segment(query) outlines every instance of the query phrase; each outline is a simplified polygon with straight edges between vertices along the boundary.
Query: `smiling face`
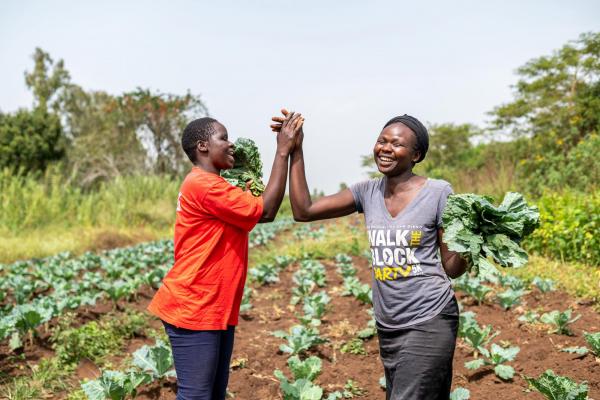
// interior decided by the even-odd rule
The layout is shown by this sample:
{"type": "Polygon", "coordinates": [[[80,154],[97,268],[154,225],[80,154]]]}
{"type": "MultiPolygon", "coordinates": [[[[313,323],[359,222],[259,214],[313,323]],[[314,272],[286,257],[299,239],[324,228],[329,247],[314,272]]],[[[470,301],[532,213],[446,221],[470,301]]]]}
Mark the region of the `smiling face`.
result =
{"type": "Polygon", "coordinates": [[[221,123],[214,123],[215,132],[209,136],[208,141],[201,144],[201,151],[206,151],[209,159],[213,167],[217,170],[231,169],[234,165],[234,144],[228,141],[228,134],[226,129],[221,123]]]}
{"type": "Polygon", "coordinates": [[[394,176],[412,170],[414,163],[419,159],[420,153],[415,150],[416,144],[416,139],[415,135],[411,129],[401,123],[394,123],[383,129],[378,138],[373,150],[374,158],[379,171],[386,176],[394,176]]]}

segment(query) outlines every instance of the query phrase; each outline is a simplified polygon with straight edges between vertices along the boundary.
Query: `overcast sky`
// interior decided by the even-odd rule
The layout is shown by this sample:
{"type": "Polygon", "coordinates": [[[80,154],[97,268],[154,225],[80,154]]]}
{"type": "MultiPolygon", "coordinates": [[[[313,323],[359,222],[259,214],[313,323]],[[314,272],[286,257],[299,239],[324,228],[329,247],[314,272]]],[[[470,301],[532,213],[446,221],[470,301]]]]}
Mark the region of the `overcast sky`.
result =
{"type": "Polygon", "coordinates": [[[600,1],[371,1],[300,1],[95,1],[1,1],[0,5],[0,110],[5,112],[31,106],[32,99],[24,84],[23,72],[32,68],[31,56],[38,45],[57,59],[63,58],[74,82],[87,89],[104,90],[116,95],[139,86],[182,95],[187,90],[201,95],[211,114],[227,127],[231,137],[246,136],[258,141],[268,177],[276,143],[268,127],[271,117],[282,105],[305,114],[305,153],[309,186],[330,193],[337,191],[340,181],[350,184],[366,178],[360,166],[360,155],[369,154],[382,125],[393,116],[408,113],[427,123],[447,122],[485,124],[487,111],[512,98],[510,85],[516,83],[515,69],[532,58],[545,55],[586,31],[600,31],[600,1]]]}

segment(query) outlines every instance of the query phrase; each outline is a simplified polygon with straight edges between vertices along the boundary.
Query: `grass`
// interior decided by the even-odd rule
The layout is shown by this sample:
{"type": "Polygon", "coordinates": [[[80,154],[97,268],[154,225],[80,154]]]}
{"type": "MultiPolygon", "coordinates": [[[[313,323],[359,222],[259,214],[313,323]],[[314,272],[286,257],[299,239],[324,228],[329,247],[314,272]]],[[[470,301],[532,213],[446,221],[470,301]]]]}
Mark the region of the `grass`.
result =
{"type": "Polygon", "coordinates": [[[173,225],[159,227],[151,226],[127,226],[117,227],[113,226],[101,227],[77,227],[65,228],[58,226],[50,226],[34,230],[28,230],[14,235],[0,230],[0,263],[10,263],[18,260],[47,257],[62,252],[69,251],[76,255],[80,255],[87,251],[99,251],[119,247],[123,247],[139,243],[168,238],[172,238],[173,225]]]}
{"type": "Polygon", "coordinates": [[[0,171],[0,263],[8,263],[21,259],[44,257],[64,251],[70,251],[77,254],[90,250],[100,250],[160,239],[172,236],[177,194],[180,181],[168,177],[156,176],[137,176],[121,177],[101,185],[93,190],[84,190],[72,184],[55,169],[50,168],[42,177],[11,174],[9,170],[0,171]]]}

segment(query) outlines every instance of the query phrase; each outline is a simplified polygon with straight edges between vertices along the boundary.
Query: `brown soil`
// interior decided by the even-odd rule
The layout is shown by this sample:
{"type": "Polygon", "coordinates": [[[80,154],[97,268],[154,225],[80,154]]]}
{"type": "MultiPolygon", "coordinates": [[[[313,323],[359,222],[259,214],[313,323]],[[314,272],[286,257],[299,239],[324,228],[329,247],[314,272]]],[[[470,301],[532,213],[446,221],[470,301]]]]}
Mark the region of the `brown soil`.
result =
{"type": "MultiPolygon", "coordinates": [[[[600,330],[600,317],[589,302],[579,301],[561,292],[541,293],[535,290],[525,296],[522,305],[513,310],[505,311],[497,304],[476,305],[468,298],[458,295],[466,310],[474,311],[480,325],[489,324],[502,333],[494,340],[497,344],[507,340],[522,349],[512,364],[517,373],[512,381],[505,382],[496,377],[491,369],[467,370],[463,363],[472,359],[469,349],[459,339],[455,356],[453,387],[461,386],[470,389],[472,399],[496,399],[500,393],[503,399],[544,399],[538,392],[529,392],[522,375],[536,376],[551,368],[555,373],[568,376],[578,381],[588,380],[590,399],[600,400],[600,360],[589,354],[583,357],[559,351],[563,347],[586,345],[582,332],[596,332],[600,330]],[[563,310],[570,307],[583,316],[571,326],[575,336],[547,334],[547,327],[524,325],[516,321],[519,314],[531,308],[543,313],[554,309],[563,310]]],[[[290,377],[286,362],[289,356],[279,351],[279,346],[284,340],[273,337],[271,332],[281,329],[286,330],[297,322],[296,314],[301,313],[300,306],[289,306],[293,283],[291,277],[298,265],[294,264],[280,274],[280,283],[255,288],[251,302],[253,307],[237,327],[229,389],[236,399],[281,399],[278,382],[272,374],[278,368],[290,377]]],[[[357,331],[365,328],[369,317],[366,311],[369,307],[350,297],[341,297],[342,281],[331,261],[323,261],[327,268],[328,284],[325,288],[332,300],[319,331],[331,341],[308,354],[321,356],[323,363],[323,372],[315,381],[328,393],[337,390],[342,390],[347,380],[352,379],[357,386],[365,390],[364,399],[385,399],[385,391],[378,385],[383,369],[378,354],[377,338],[371,338],[364,343],[367,355],[342,354],[340,345],[354,337],[357,331]]],[[[0,372],[12,376],[18,376],[28,372],[26,367],[53,353],[47,342],[48,334],[42,333],[21,355],[11,355],[5,344],[0,347],[0,372]]],[[[171,381],[144,386],[138,395],[139,399],[175,399],[176,383],[171,381]]],[[[112,309],[111,303],[100,303],[96,307],[78,310],[82,322],[96,318],[112,309]]],[[[140,310],[145,309],[153,293],[151,289],[144,288],[135,302],[119,304],[119,308],[131,307],[140,310]]],[[[98,373],[98,368],[88,361],[83,361],[72,379],[74,384],[81,378],[90,378],[98,373]]],[[[369,266],[365,258],[354,258],[360,280],[370,282],[369,266]]],[[[147,338],[133,338],[122,351],[130,353],[151,340],[147,338]]],[[[113,366],[124,360],[122,355],[111,360],[113,366]]],[[[153,319],[152,328],[161,328],[160,322],[153,319]]],[[[55,398],[64,398],[67,393],[58,393],[55,398]]]]}

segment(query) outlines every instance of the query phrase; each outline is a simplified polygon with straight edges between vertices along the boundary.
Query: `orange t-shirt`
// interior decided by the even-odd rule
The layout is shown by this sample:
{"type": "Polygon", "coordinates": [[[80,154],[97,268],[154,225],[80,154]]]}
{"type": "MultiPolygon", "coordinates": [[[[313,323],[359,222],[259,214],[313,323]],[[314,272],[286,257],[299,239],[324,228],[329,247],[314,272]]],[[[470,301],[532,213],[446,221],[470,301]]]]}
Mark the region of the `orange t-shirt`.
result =
{"type": "Polygon", "coordinates": [[[263,197],[255,197],[249,192],[233,186],[219,176],[194,167],[186,177],[180,189],[177,208],[174,239],[174,251],[175,263],[163,279],[163,283],[148,307],[149,311],[165,321],[178,327],[194,330],[226,330],[228,325],[237,325],[241,300],[247,272],[248,256],[248,235],[261,217],[263,210],[263,197]]]}

